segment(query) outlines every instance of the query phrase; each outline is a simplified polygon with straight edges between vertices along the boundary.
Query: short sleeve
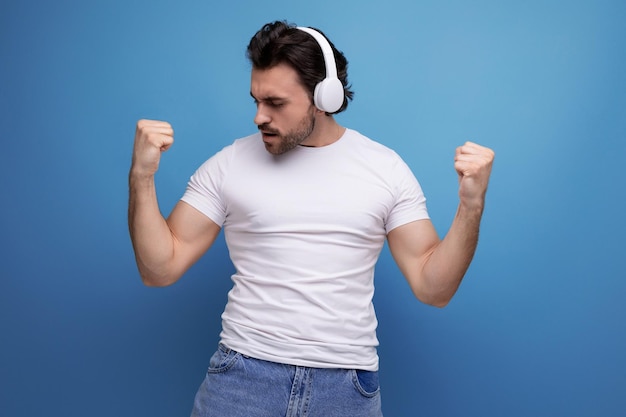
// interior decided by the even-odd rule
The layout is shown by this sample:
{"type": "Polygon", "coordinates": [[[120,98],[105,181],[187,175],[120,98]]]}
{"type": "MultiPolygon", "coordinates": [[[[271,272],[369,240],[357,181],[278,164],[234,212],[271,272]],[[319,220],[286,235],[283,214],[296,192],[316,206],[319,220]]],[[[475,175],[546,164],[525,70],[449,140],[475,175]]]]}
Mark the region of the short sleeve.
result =
{"type": "Polygon", "coordinates": [[[395,228],[417,220],[429,219],[429,216],[426,205],[426,199],[419,183],[410,169],[402,159],[398,156],[392,170],[391,177],[394,193],[394,204],[387,218],[385,226],[386,234],[395,228]]]}
{"type": "Polygon", "coordinates": [[[205,215],[214,222],[221,227],[223,225],[226,215],[226,205],[222,197],[222,190],[223,184],[226,178],[228,167],[232,153],[232,144],[221,150],[201,165],[191,177],[187,185],[186,190],[181,199],[205,215]]]}

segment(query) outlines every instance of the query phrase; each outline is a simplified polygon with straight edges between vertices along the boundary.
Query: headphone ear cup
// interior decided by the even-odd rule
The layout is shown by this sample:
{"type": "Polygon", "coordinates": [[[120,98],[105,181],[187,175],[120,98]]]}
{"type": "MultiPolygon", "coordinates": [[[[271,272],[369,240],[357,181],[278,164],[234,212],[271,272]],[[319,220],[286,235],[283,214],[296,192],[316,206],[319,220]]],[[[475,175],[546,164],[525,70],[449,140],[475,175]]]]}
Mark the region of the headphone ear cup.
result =
{"type": "Polygon", "coordinates": [[[314,93],[314,102],[317,108],[328,113],[333,113],[339,110],[343,104],[344,100],[344,89],[341,81],[337,78],[327,78],[316,85],[314,93]]]}

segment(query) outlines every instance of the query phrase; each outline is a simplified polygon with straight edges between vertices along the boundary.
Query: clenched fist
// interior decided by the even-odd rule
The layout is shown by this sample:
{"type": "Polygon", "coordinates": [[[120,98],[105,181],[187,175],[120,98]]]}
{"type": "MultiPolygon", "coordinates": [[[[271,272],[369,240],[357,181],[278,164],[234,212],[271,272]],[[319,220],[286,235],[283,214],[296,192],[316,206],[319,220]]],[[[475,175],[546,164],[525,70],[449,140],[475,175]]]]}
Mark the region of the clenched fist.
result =
{"type": "Polygon", "coordinates": [[[154,175],[158,169],[161,153],[170,148],[174,140],[174,132],[172,126],[168,123],[163,121],[149,120],[141,120],[137,123],[131,169],[134,174],[149,176],[154,175]]]}
{"type": "Polygon", "coordinates": [[[455,161],[454,165],[459,177],[459,195],[462,205],[468,208],[474,208],[482,210],[495,153],[490,149],[471,142],[467,142],[456,149],[455,161]]]}

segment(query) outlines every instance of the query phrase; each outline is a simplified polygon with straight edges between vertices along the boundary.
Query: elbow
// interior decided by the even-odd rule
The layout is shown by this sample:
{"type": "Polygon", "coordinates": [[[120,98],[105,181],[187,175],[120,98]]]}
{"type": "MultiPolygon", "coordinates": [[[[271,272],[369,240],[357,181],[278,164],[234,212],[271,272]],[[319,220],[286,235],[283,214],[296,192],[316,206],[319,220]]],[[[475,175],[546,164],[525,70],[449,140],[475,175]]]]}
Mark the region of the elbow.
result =
{"type": "Polygon", "coordinates": [[[438,275],[434,277],[423,274],[418,277],[414,277],[414,279],[409,281],[415,297],[420,301],[425,304],[439,308],[443,308],[447,306],[455,295],[460,285],[461,279],[457,279],[448,275],[438,275]]]}
{"type": "Polygon", "coordinates": [[[441,309],[447,306],[451,300],[451,298],[446,298],[448,299],[444,299],[436,300],[428,304],[430,305],[441,309]]]}
{"type": "Polygon", "coordinates": [[[147,287],[165,287],[169,286],[173,284],[177,281],[179,277],[174,277],[165,275],[161,275],[139,270],[142,283],[147,287]]]}
{"type": "Polygon", "coordinates": [[[161,281],[154,280],[142,277],[142,282],[144,286],[153,288],[164,287],[171,285],[170,283],[165,283],[161,281]]]}
{"type": "Polygon", "coordinates": [[[456,292],[456,287],[453,288],[449,287],[430,286],[426,287],[422,286],[413,289],[414,296],[421,302],[427,305],[439,308],[444,308],[449,304],[456,292]]]}
{"type": "Polygon", "coordinates": [[[425,304],[435,307],[439,308],[443,308],[448,305],[452,298],[451,296],[439,295],[428,295],[430,296],[420,295],[422,296],[416,294],[416,298],[425,304]]]}

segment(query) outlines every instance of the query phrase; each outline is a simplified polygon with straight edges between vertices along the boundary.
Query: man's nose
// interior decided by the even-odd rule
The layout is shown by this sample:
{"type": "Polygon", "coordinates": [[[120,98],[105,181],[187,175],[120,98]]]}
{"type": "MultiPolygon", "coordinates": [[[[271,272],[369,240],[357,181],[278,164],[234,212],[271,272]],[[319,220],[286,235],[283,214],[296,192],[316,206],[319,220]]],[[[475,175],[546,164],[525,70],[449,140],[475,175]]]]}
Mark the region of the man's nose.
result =
{"type": "Polygon", "coordinates": [[[267,112],[265,111],[262,105],[258,105],[257,107],[257,111],[254,118],[254,123],[258,126],[271,122],[271,118],[267,112]]]}

